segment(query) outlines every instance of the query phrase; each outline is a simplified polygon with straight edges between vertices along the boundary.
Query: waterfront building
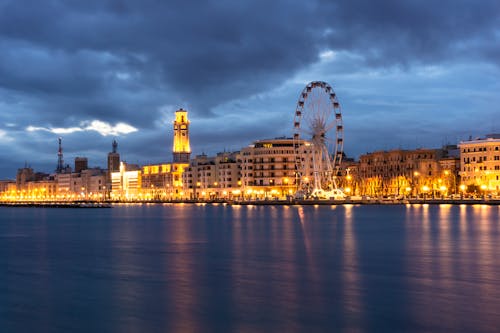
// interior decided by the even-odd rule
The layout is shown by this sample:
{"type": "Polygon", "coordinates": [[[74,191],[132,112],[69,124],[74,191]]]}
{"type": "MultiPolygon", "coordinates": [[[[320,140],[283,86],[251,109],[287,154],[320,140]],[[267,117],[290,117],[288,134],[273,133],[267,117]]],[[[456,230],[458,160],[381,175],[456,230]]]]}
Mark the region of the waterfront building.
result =
{"type": "MultiPolygon", "coordinates": [[[[107,175],[106,171],[99,168],[90,168],[83,170],[80,174],[81,184],[80,191],[81,189],[80,195],[84,197],[85,199],[100,200],[106,197],[107,187],[106,183],[107,175]]],[[[75,188],[76,191],[79,188],[75,188]]]]}
{"type": "Polygon", "coordinates": [[[465,192],[473,192],[477,193],[498,195],[500,192],[500,134],[490,134],[483,138],[471,139],[467,141],[463,141],[459,143],[460,157],[460,166],[461,190],[465,192]]]}
{"type": "Polygon", "coordinates": [[[16,183],[14,180],[0,180],[0,198],[3,200],[9,200],[15,198],[17,192],[16,183]]]}
{"type": "Polygon", "coordinates": [[[16,185],[17,189],[22,190],[27,182],[35,180],[35,174],[33,169],[29,167],[25,167],[17,170],[16,179],[16,185]]]}
{"type": "Polygon", "coordinates": [[[41,180],[31,181],[26,183],[22,190],[23,196],[25,199],[37,201],[42,200],[55,200],[57,193],[57,184],[54,177],[50,177],[41,180]]]}
{"type": "Polygon", "coordinates": [[[178,199],[184,195],[183,190],[182,177],[184,170],[190,164],[184,163],[164,163],[160,164],[146,165],[142,167],[141,180],[142,195],[147,199],[178,199]]]}
{"type": "Polygon", "coordinates": [[[120,167],[118,172],[112,172],[111,175],[112,182],[111,199],[116,200],[130,200],[139,199],[142,194],[141,177],[141,168],[137,165],[133,164],[129,164],[125,162],[121,162],[120,167]]]}
{"type": "Polygon", "coordinates": [[[218,153],[215,159],[216,165],[217,184],[222,191],[223,196],[227,196],[230,192],[234,194],[238,194],[240,192],[233,190],[238,188],[242,185],[241,178],[241,166],[239,160],[239,152],[222,152],[218,153]]]}
{"type": "Polygon", "coordinates": [[[16,188],[15,193],[10,194],[18,199],[25,200],[41,200],[50,198],[57,193],[57,185],[54,178],[55,177],[45,173],[36,172],[30,167],[19,168],[16,175],[16,188]]]}
{"type": "Polygon", "coordinates": [[[57,197],[63,200],[84,200],[88,199],[97,200],[105,199],[107,190],[106,183],[107,176],[106,171],[99,168],[88,168],[79,172],[56,174],[55,177],[57,185],[57,197]]]}
{"type": "Polygon", "coordinates": [[[188,112],[181,108],[175,112],[175,119],[173,125],[174,130],[173,147],[173,163],[181,163],[188,164],[190,160],[190,156],[191,152],[189,136],[189,127],[188,112]]]}
{"type": "Polygon", "coordinates": [[[88,169],[88,159],[85,157],[76,157],[74,161],[74,171],[75,173],[79,173],[84,170],[88,169]]]}
{"type": "Polygon", "coordinates": [[[119,172],[120,166],[120,156],[118,152],[117,151],[118,144],[116,140],[113,140],[112,145],[112,151],[108,153],[107,160],[107,166],[108,178],[107,176],[108,181],[107,183],[109,190],[111,187],[111,173],[115,172],[119,172]]]}
{"type": "Polygon", "coordinates": [[[80,194],[80,191],[75,192],[74,190],[76,186],[76,180],[74,180],[80,176],[76,173],[59,173],[55,175],[57,186],[57,191],[59,198],[64,200],[75,199],[76,193],[80,194]]]}
{"type": "Polygon", "coordinates": [[[344,156],[342,159],[341,163],[337,177],[337,184],[344,192],[348,196],[356,196],[361,194],[360,189],[360,185],[361,183],[359,175],[359,162],[354,160],[353,158],[348,158],[344,156]]]}
{"type": "Polygon", "coordinates": [[[192,159],[189,166],[185,170],[182,177],[184,188],[184,195],[192,199],[197,198],[195,199],[233,198],[241,195],[241,184],[240,164],[238,160],[239,152],[222,152],[213,157],[209,157],[205,154],[199,155],[192,159]]]}
{"type": "Polygon", "coordinates": [[[451,182],[451,178],[456,180],[457,171],[456,167],[458,158],[453,156],[453,151],[449,146],[442,149],[427,149],[379,151],[362,155],[359,164],[359,190],[361,194],[372,196],[410,196],[428,195],[439,196],[456,192],[456,181],[451,182]]]}
{"type": "MultiPolygon", "coordinates": [[[[256,141],[247,147],[241,149],[239,160],[241,161],[241,177],[242,187],[245,197],[265,198],[270,197],[274,198],[279,197],[285,197],[294,193],[296,189],[295,155],[294,140],[291,138],[282,137],[273,139],[261,140],[256,141]]],[[[299,144],[304,145],[303,140],[299,144]]]]}
{"type": "Polygon", "coordinates": [[[35,188],[30,183],[37,182],[48,180],[52,177],[48,174],[40,172],[36,172],[31,168],[29,167],[19,168],[16,175],[16,186],[17,190],[21,192],[21,194],[26,193],[35,188]]]}
{"type": "Polygon", "coordinates": [[[172,154],[173,156],[173,163],[168,163],[152,164],[143,166],[141,172],[141,190],[140,197],[147,199],[179,199],[185,197],[183,189],[183,181],[182,176],[184,171],[189,165],[191,150],[190,145],[188,112],[181,108],[175,112],[175,119],[173,123],[173,133],[174,133],[172,154]]]}

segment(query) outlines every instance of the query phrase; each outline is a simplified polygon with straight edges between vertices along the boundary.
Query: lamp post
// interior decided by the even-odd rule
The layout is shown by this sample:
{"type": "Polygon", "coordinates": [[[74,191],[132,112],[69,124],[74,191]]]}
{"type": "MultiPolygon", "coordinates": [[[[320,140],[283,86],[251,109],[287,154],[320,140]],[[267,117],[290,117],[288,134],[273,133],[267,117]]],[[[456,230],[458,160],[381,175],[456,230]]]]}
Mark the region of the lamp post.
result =
{"type": "Polygon", "coordinates": [[[439,189],[441,193],[441,197],[443,200],[447,191],[447,187],[443,185],[441,185],[439,189]]]}
{"type": "Polygon", "coordinates": [[[349,195],[351,194],[351,185],[352,177],[350,173],[350,168],[347,168],[346,171],[346,178],[347,182],[345,190],[348,196],[349,195]]]}
{"type": "Polygon", "coordinates": [[[197,191],[199,187],[200,189],[201,183],[202,182],[197,181],[195,185],[194,192],[194,199],[197,200],[198,200],[198,195],[197,191]]]}
{"type": "Polygon", "coordinates": [[[410,195],[412,188],[408,186],[408,187],[405,188],[405,196],[406,198],[409,194],[410,195]]]}
{"type": "Polygon", "coordinates": [[[289,180],[286,176],[283,180],[284,189],[282,191],[282,197],[284,197],[288,195],[288,190],[287,192],[288,188],[289,180]]]}
{"type": "Polygon", "coordinates": [[[426,185],[425,184],[422,188],[423,195],[424,201],[426,200],[426,196],[428,191],[429,191],[430,188],[426,185]]]}
{"type": "Polygon", "coordinates": [[[268,195],[269,197],[268,193],[271,192],[271,197],[273,193],[274,180],[272,179],[270,179],[269,182],[270,190],[268,191],[266,190],[265,196],[267,200],[268,195]]]}
{"type": "Polygon", "coordinates": [[[419,195],[419,191],[418,193],[419,185],[419,178],[418,178],[420,174],[418,171],[415,171],[413,174],[413,179],[412,183],[414,183],[413,186],[415,190],[415,195],[418,199],[419,195]]]}
{"type": "Polygon", "coordinates": [[[487,199],[486,198],[487,189],[488,189],[487,185],[483,184],[480,187],[481,190],[483,195],[483,200],[487,199]]]}
{"type": "Polygon", "coordinates": [[[460,190],[460,198],[463,199],[467,188],[465,184],[462,184],[459,186],[460,190]]]}

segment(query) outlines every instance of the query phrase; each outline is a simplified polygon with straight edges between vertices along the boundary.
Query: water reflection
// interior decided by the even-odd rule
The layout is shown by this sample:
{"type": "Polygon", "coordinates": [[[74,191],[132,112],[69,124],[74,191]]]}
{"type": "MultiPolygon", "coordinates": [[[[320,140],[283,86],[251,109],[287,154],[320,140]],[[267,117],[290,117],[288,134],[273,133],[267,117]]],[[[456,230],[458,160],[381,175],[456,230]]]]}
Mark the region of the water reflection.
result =
{"type": "MultiPolygon", "coordinates": [[[[499,318],[490,308],[473,309],[474,305],[470,303],[471,298],[480,304],[492,304],[491,299],[492,293],[499,297],[499,292],[491,287],[499,284],[499,267],[494,262],[494,253],[498,253],[492,239],[499,234],[491,229],[496,218],[492,215],[493,208],[488,206],[458,206],[442,205],[421,210],[422,228],[413,228],[408,230],[407,255],[407,263],[411,276],[409,290],[412,300],[412,311],[415,323],[432,323],[437,331],[477,331],[494,332],[499,318]],[[473,312],[474,316],[464,316],[473,312]],[[437,211],[437,219],[433,216],[437,211]]],[[[407,219],[414,220],[415,216],[407,215],[407,219]]],[[[424,331],[430,327],[423,325],[424,331]]],[[[493,308],[498,309],[498,303],[493,308]]]]}
{"type": "Polygon", "coordinates": [[[499,207],[491,206],[410,205],[400,206],[273,206],[171,205],[124,205],[108,210],[47,210],[43,219],[29,210],[4,210],[0,217],[0,262],[5,269],[0,276],[0,331],[62,331],[81,332],[96,331],[119,332],[277,331],[296,332],[310,331],[431,332],[495,332],[500,325],[500,265],[497,260],[500,236],[499,207]],[[13,238],[7,235],[28,235],[13,238]]]}
{"type": "Polygon", "coordinates": [[[343,266],[341,270],[342,274],[342,289],[344,302],[343,307],[345,321],[349,324],[346,326],[350,326],[355,322],[363,322],[363,312],[361,296],[361,288],[358,263],[358,257],[356,241],[356,235],[353,227],[354,221],[353,214],[354,214],[352,205],[344,205],[344,232],[342,236],[343,242],[342,260],[343,266]]]}

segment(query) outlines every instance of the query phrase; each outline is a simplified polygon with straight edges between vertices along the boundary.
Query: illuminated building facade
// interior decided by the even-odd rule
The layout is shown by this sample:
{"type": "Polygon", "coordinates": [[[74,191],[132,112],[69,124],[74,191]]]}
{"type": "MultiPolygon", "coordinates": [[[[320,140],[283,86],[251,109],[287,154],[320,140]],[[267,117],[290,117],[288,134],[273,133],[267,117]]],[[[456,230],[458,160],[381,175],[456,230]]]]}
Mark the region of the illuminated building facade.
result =
{"type": "MultiPolygon", "coordinates": [[[[256,141],[237,152],[223,152],[211,157],[201,154],[190,160],[189,123],[187,110],[178,109],[173,124],[173,162],[139,166],[120,162],[116,140],[112,145],[113,150],[108,154],[107,171],[96,168],[89,169],[87,158],[75,157],[75,172],[62,164],[62,147],[59,139],[58,172],[52,175],[37,173],[27,166],[18,170],[15,181],[0,182],[0,198],[18,200],[98,200],[110,198],[116,200],[172,200],[195,199],[243,199],[286,198],[294,194],[297,189],[298,175],[295,164],[299,160],[304,166],[301,182],[313,177],[313,163],[310,152],[311,144],[306,141],[295,142],[292,138],[285,137],[256,141]]],[[[359,162],[343,158],[337,176],[337,183],[348,196],[379,196],[402,197],[426,195],[436,197],[468,192],[496,195],[500,194],[500,133],[483,138],[461,142],[459,146],[447,146],[440,149],[427,149],[379,151],[362,155],[359,162]]]]}
{"type": "Polygon", "coordinates": [[[56,174],[55,177],[57,188],[57,197],[63,200],[102,200],[106,198],[107,186],[107,173],[103,170],[99,168],[87,168],[79,172],[66,173],[56,174]]]}
{"type": "Polygon", "coordinates": [[[140,197],[160,200],[171,199],[180,199],[186,196],[183,190],[183,181],[182,176],[184,171],[189,165],[191,151],[189,137],[189,127],[188,112],[181,108],[175,112],[175,119],[173,123],[173,130],[174,134],[173,143],[173,163],[163,163],[143,166],[141,172],[141,190],[140,197]]]}
{"type": "Polygon", "coordinates": [[[142,195],[145,198],[160,200],[173,199],[179,199],[184,195],[183,190],[182,177],[184,170],[189,164],[183,163],[164,163],[162,164],[147,165],[142,167],[141,181],[142,195]]]}
{"type": "Polygon", "coordinates": [[[13,180],[0,180],[0,199],[6,201],[12,200],[16,198],[17,193],[16,182],[13,180]]]}
{"type": "Polygon", "coordinates": [[[238,152],[222,152],[213,157],[208,157],[204,154],[195,157],[185,171],[182,178],[185,190],[184,192],[186,197],[199,199],[230,198],[240,196],[241,192],[240,188],[241,184],[240,164],[238,161],[238,152]]]}
{"type": "Polygon", "coordinates": [[[138,165],[132,164],[128,164],[125,162],[121,162],[120,167],[118,172],[111,172],[111,179],[112,183],[111,198],[113,200],[132,200],[140,198],[142,192],[141,185],[141,170],[138,165]]]}
{"type": "Polygon", "coordinates": [[[460,166],[461,190],[465,192],[473,192],[485,194],[493,194],[498,195],[500,192],[500,134],[492,134],[482,138],[460,142],[459,146],[460,152],[460,166]]]}
{"type": "Polygon", "coordinates": [[[16,181],[10,180],[0,180],[0,193],[11,191],[16,189],[15,182],[16,181]]]}
{"type": "Polygon", "coordinates": [[[431,195],[438,196],[456,192],[457,164],[458,157],[450,156],[453,150],[448,147],[443,149],[394,150],[390,151],[378,151],[360,156],[358,175],[359,186],[359,194],[373,196],[388,196],[431,195]]]}
{"type": "Polygon", "coordinates": [[[266,140],[259,140],[241,150],[239,159],[241,162],[241,175],[242,189],[246,197],[284,197],[290,194],[294,193],[296,180],[295,163],[295,155],[294,142],[292,138],[277,138],[266,140]]]}
{"type": "Polygon", "coordinates": [[[191,150],[190,146],[189,133],[189,127],[188,112],[181,108],[175,112],[175,119],[173,125],[174,129],[173,148],[173,163],[189,163],[190,159],[191,150]]]}

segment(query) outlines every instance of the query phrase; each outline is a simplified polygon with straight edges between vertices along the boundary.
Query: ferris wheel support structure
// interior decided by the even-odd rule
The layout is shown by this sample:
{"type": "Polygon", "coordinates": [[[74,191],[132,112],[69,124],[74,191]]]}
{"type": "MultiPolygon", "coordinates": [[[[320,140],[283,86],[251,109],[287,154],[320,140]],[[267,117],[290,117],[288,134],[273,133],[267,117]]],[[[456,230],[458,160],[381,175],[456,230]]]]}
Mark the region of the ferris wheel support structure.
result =
{"type": "Polygon", "coordinates": [[[345,199],[345,194],[337,185],[336,179],[338,175],[343,154],[343,146],[344,140],[341,108],[334,90],[328,83],[320,81],[313,81],[306,85],[299,97],[294,117],[293,136],[295,155],[296,181],[297,187],[296,196],[306,198],[310,197],[328,199],[345,199]]]}

